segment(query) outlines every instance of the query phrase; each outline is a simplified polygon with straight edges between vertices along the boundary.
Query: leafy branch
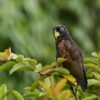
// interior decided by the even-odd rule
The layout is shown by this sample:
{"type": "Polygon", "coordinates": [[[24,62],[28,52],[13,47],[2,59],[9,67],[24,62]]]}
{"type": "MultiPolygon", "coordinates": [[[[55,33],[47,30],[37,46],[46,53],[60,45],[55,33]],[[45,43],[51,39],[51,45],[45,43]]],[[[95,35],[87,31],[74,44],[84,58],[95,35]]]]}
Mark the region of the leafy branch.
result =
{"type": "MultiPolygon", "coordinates": [[[[9,95],[13,95],[18,100],[24,100],[25,98],[32,97],[36,99],[36,100],[39,99],[48,100],[48,99],[52,100],[56,99],[57,100],[67,100],[71,99],[74,100],[75,98],[72,91],[70,87],[70,85],[74,87],[74,90],[77,86],[77,83],[75,78],[72,76],[68,70],[62,67],[62,63],[68,59],[58,58],[56,63],[56,61],[55,61],[48,65],[42,66],[42,64],[40,63],[38,63],[38,61],[34,59],[24,57],[23,55],[18,55],[11,52],[11,49],[7,49],[3,52],[0,52],[0,59],[1,63],[0,68],[0,72],[10,69],[9,74],[10,75],[14,74],[15,72],[22,71],[31,71],[35,74],[36,72],[39,76],[34,83],[30,86],[24,88],[25,91],[26,89],[26,92],[22,94],[15,90],[7,91],[7,88],[5,84],[1,85],[0,90],[0,98],[3,100],[7,100],[7,98],[9,95]]],[[[86,70],[88,81],[88,88],[86,93],[83,92],[79,86],[78,85],[77,95],[78,99],[86,100],[90,100],[98,99],[100,94],[100,90],[98,89],[100,86],[100,70],[99,72],[100,64],[100,53],[95,53],[92,53],[92,57],[88,58],[85,58],[85,65],[87,70],[86,70]]]]}

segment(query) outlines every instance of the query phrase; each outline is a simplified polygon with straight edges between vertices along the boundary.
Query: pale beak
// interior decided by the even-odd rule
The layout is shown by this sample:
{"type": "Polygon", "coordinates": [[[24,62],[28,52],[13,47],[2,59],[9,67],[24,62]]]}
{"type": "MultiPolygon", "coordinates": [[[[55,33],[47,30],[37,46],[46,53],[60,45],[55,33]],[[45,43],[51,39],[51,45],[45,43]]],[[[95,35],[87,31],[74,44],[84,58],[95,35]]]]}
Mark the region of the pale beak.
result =
{"type": "Polygon", "coordinates": [[[60,36],[60,33],[56,31],[55,32],[54,34],[56,39],[60,36]]]}

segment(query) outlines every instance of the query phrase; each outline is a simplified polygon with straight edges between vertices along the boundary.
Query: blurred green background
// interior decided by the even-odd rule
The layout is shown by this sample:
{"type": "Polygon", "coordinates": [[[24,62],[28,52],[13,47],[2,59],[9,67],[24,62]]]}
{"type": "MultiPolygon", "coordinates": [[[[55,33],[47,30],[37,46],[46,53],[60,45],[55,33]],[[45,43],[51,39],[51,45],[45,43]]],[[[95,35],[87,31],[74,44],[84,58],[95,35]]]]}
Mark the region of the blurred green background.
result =
{"type": "MultiPolygon", "coordinates": [[[[61,24],[67,26],[68,29],[71,35],[86,56],[88,56],[94,51],[100,51],[100,0],[0,0],[0,51],[4,51],[4,49],[11,47],[13,52],[18,54],[22,54],[26,56],[27,57],[32,57],[36,59],[43,64],[47,64],[51,62],[55,59],[55,43],[54,38],[52,34],[52,30],[53,26],[61,24]]],[[[10,89],[14,88],[20,91],[24,86],[31,84],[32,81],[33,83],[33,77],[35,77],[32,72],[28,72],[22,73],[24,72],[14,73],[16,74],[9,76],[9,74],[7,70],[6,72],[4,72],[0,73],[0,84],[6,83],[10,89]]]]}

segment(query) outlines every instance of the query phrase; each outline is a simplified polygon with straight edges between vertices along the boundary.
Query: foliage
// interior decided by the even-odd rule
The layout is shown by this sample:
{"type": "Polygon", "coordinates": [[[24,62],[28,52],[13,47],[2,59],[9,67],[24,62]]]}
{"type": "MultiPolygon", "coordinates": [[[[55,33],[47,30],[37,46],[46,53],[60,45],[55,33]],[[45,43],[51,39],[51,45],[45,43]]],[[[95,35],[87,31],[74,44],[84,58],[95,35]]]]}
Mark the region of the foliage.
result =
{"type": "MultiPolygon", "coordinates": [[[[1,52],[0,55],[0,59],[2,63],[0,67],[0,72],[4,71],[8,69],[9,69],[9,75],[11,75],[15,73],[16,72],[23,72],[29,71],[35,74],[36,74],[35,80],[31,85],[27,86],[22,90],[25,92],[21,93],[20,93],[14,89],[9,91],[5,83],[4,84],[0,86],[0,98],[3,100],[7,100],[8,97],[8,100],[10,95],[11,95],[18,100],[32,100],[41,100],[39,99],[46,100],[74,100],[75,98],[72,90],[70,86],[73,86],[75,90],[76,87],[77,89],[77,83],[74,77],[70,75],[69,71],[66,69],[62,67],[62,63],[68,59],[58,58],[56,63],[56,61],[55,61],[49,65],[42,66],[42,64],[37,62],[37,60],[29,58],[25,58],[25,57],[21,55],[17,55],[13,53],[12,53],[10,49],[6,49],[7,52],[1,52]],[[9,52],[9,56],[8,54],[9,52]],[[38,78],[37,76],[38,74],[38,78]]],[[[99,100],[100,96],[100,69],[99,71],[100,65],[100,53],[98,53],[94,52],[93,54],[92,52],[92,57],[89,58],[85,58],[85,65],[87,69],[86,70],[88,81],[88,87],[86,93],[84,93],[80,87],[81,86],[78,86],[77,93],[76,95],[78,100],[99,100]]]]}

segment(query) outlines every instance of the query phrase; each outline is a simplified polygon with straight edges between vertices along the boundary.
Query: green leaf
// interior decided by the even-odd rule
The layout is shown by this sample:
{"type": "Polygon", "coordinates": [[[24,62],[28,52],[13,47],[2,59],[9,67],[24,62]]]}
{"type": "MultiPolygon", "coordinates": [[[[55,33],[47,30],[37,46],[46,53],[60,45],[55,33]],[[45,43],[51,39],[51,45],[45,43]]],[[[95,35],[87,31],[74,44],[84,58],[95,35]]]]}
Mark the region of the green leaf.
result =
{"type": "Polygon", "coordinates": [[[55,72],[57,72],[62,75],[68,75],[69,73],[70,72],[66,69],[62,67],[57,67],[59,68],[55,68],[54,71],[55,72]]]}
{"type": "Polygon", "coordinates": [[[23,55],[18,55],[17,59],[16,60],[17,62],[21,62],[25,59],[23,55]]]}
{"type": "Polygon", "coordinates": [[[13,91],[12,89],[11,94],[16,97],[17,100],[24,100],[24,97],[18,92],[14,90],[13,91]]]}
{"type": "Polygon", "coordinates": [[[28,58],[25,58],[24,60],[29,62],[30,66],[34,67],[35,66],[37,65],[37,60],[28,58]]]}
{"type": "Polygon", "coordinates": [[[46,65],[42,68],[41,72],[43,72],[49,69],[53,69],[54,66],[50,65],[46,65]]]}
{"type": "Polygon", "coordinates": [[[57,62],[54,61],[52,64],[47,65],[43,66],[41,72],[47,71],[47,70],[55,68],[57,66],[57,62]]]}
{"type": "Polygon", "coordinates": [[[92,74],[96,79],[100,80],[100,74],[96,72],[93,72],[92,74]]]}
{"type": "Polygon", "coordinates": [[[67,61],[67,59],[61,58],[57,58],[57,62],[60,66],[63,62],[67,61]]]}
{"type": "Polygon", "coordinates": [[[28,62],[18,62],[20,63],[15,64],[10,71],[10,75],[17,71],[26,71],[24,70],[28,71],[32,71],[34,69],[30,67],[28,62]]]}
{"type": "Polygon", "coordinates": [[[88,86],[90,87],[91,86],[100,87],[100,80],[92,79],[88,79],[88,86]]]}
{"type": "Polygon", "coordinates": [[[15,64],[17,63],[13,61],[9,61],[4,64],[0,66],[0,72],[5,70],[11,67],[15,64]]]}
{"type": "Polygon", "coordinates": [[[48,69],[52,69],[60,65],[65,61],[67,60],[63,58],[57,58],[57,62],[55,61],[52,63],[48,65],[46,65],[42,68],[42,72],[48,70],[48,69]]]}
{"type": "Polygon", "coordinates": [[[97,60],[94,60],[94,58],[86,58],[85,57],[84,62],[88,64],[89,63],[97,64],[97,60]]]}
{"type": "Polygon", "coordinates": [[[42,64],[40,62],[39,64],[35,66],[34,72],[40,72],[42,69],[42,64]]]}
{"type": "Polygon", "coordinates": [[[0,100],[7,100],[7,88],[5,84],[3,84],[0,88],[0,100]]]}
{"type": "Polygon", "coordinates": [[[90,68],[95,71],[100,73],[100,71],[99,66],[91,63],[89,63],[84,65],[88,68],[90,68]]]}
{"type": "Polygon", "coordinates": [[[31,87],[26,87],[23,89],[27,90],[31,90],[33,88],[31,87]]]}
{"type": "Polygon", "coordinates": [[[29,97],[33,96],[34,97],[39,96],[41,92],[38,90],[33,91],[35,92],[29,92],[24,95],[24,97],[29,97]]]}
{"type": "Polygon", "coordinates": [[[82,99],[83,100],[99,100],[98,96],[94,95],[90,95],[92,96],[88,96],[82,99]]]}

